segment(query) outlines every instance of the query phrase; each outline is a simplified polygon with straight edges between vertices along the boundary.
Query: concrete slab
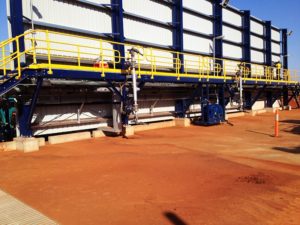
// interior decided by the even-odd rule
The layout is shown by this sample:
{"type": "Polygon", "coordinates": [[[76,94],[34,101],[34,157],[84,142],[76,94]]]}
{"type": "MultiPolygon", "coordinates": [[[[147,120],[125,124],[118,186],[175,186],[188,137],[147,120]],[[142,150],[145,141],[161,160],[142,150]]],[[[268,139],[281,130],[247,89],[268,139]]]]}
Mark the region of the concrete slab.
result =
{"type": "Polygon", "coordinates": [[[23,225],[34,224],[53,225],[57,225],[58,223],[50,219],[41,213],[27,205],[18,200],[17,199],[1,190],[0,191],[0,224],[11,225],[23,225]]]}
{"type": "Polygon", "coordinates": [[[189,127],[191,124],[191,122],[189,118],[176,118],[174,119],[175,123],[175,126],[178,127],[189,127]]]}
{"type": "Polygon", "coordinates": [[[46,145],[45,138],[41,137],[40,137],[38,138],[37,139],[40,147],[41,147],[46,145]]]}
{"type": "Polygon", "coordinates": [[[16,150],[21,151],[25,153],[34,152],[39,150],[39,140],[35,138],[31,137],[30,138],[20,137],[16,137],[18,138],[14,138],[14,140],[16,143],[16,150]]]}
{"type": "Polygon", "coordinates": [[[51,144],[57,144],[71,142],[83,140],[90,139],[91,137],[91,133],[89,132],[77,132],[79,133],[74,133],[61,135],[49,136],[48,139],[48,143],[51,144]]]}
{"type": "Polygon", "coordinates": [[[265,109],[261,109],[263,110],[253,110],[251,111],[251,115],[254,116],[265,113],[267,113],[267,110],[265,109]]]}
{"type": "Polygon", "coordinates": [[[243,112],[236,112],[238,113],[234,113],[226,114],[225,117],[226,120],[232,118],[240,117],[245,116],[245,113],[243,112]]]}
{"type": "Polygon", "coordinates": [[[133,136],[135,132],[135,128],[132,126],[125,126],[124,129],[124,136],[129,137],[129,136],[133,136]]]}
{"type": "Polygon", "coordinates": [[[93,131],[92,132],[92,137],[95,138],[105,137],[106,136],[102,130],[95,130],[93,131]]]}
{"type": "Polygon", "coordinates": [[[1,144],[1,149],[3,149],[5,151],[12,151],[16,150],[16,143],[15,141],[11,141],[9,142],[5,142],[1,144]]]}
{"type": "Polygon", "coordinates": [[[150,130],[166,128],[170,127],[174,127],[175,125],[175,121],[173,120],[174,121],[169,121],[163,122],[153,123],[142,125],[138,125],[134,126],[134,131],[137,132],[150,130]]]}

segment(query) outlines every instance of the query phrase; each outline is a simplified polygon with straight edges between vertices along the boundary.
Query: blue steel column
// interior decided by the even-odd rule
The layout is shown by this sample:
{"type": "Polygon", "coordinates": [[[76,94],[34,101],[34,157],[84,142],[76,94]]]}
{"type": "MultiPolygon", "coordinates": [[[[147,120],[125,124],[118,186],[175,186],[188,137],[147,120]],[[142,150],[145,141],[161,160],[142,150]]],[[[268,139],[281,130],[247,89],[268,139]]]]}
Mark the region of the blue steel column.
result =
{"type": "Polygon", "coordinates": [[[19,118],[19,127],[21,136],[26,137],[32,137],[31,122],[34,111],[38,98],[41,87],[42,87],[43,80],[44,79],[39,77],[37,80],[36,87],[34,91],[33,95],[29,104],[24,104],[22,108],[21,114],[19,118]]]}
{"type": "MultiPolygon", "coordinates": [[[[282,49],[283,65],[283,69],[288,69],[288,44],[287,42],[288,38],[287,29],[282,29],[282,49]]],[[[288,107],[289,103],[289,93],[288,88],[287,86],[283,86],[283,103],[284,107],[288,107]]]]}
{"type": "MultiPolygon", "coordinates": [[[[251,30],[250,15],[250,11],[244,11],[243,14],[243,61],[247,63],[252,63],[251,62],[251,44],[250,40],[251,36],[251,30]]],[[[250,67],[250,65],[248,64],[247,65],[250,67]]]]}
{"type": "MultiPolygon", "coordinates": [[[[213,36],[215,37],[222,36],[223,34],[223,12],[222,10],[223,8],[221,4],[222,0],[214,0],[213,7],[213,15],[214,19],[213,26],[213,36]]],[[[215,51],[215,57],[218,58],[223,58],[223,39],[216,39],[215,41],[215,45],[213,51],[215,51]]],[[[216,63],[220,64],[223,69],[223,61],[219,60],[216,60],[216,63]]]]}
{"type": "MultiPolygon", "coordinates": [[[[114,41],[124,43],[125,39],[124,34],[124,29],[123,18],[124,20],[123,11],[123,5],[122,0],[111,0],[112,14],[112,27],[113,37],[114,41]]],[[[122,68],[124,68],[125,56],[125,49],[123,45],[116,45],[115,43],[114,48],[114,50],[119,51],[122,58],[121,57],[120,66],[122,68]]],[[[118,56],[116,53],[116,57],[118,56]]],[[[117,59],[116,59],[117,61],[119,60],[117,59]]]]}
{"type": "Polygon", "coordinates": [[[266,62],[265,60],[266,65],[271,66],[272,66],[272,47],[271,30],[271,21],[266,21],[265,24],[265,50],[266,58],[265,56],[266,62]]]}
{"type": "Polygon", "coordinates": [[[287,38],[288,36],[287,31],[288,33],[287,29],[283,29],[281,30],[281,34],[282,38],[281,36],[282,42],[281,40],[282,46],[281,46],[282,48],[283,66],[284,69],[288,69],[288,38],[287,38]]]}
{"type": "MultiPolygon", "coordinates": [[[[22,0],[10,0],[10,17],[11,27],[12,37],[14,37],[20,35],[24,33],[23,19],[22,0]]],[[[19,47],[21,52],[24,51],[25,47],[23,38],[21,38],[19,42],[19,47]]],[[[17,47],[15,43],[13,43],[13,51],[15,52],[17,49],[17,47]]]]}
{"type": "MultiPolygon", "coordinates": [[[[184,51],[183,38],[183,5],[182,0],[174,0],[173,3],[172,17],[173,31],[173,47],[175,51],[182,52],[184,51]]],[[[180,72],[183,73],[184,71],[183,65],[184,63],[184,58],[182,54],[179,57],[180,60],[182,65],[181,64],[180,72]]],[[[174,55],[174,58],[178,57],[176,56],[178,55],[174,55]]]]}

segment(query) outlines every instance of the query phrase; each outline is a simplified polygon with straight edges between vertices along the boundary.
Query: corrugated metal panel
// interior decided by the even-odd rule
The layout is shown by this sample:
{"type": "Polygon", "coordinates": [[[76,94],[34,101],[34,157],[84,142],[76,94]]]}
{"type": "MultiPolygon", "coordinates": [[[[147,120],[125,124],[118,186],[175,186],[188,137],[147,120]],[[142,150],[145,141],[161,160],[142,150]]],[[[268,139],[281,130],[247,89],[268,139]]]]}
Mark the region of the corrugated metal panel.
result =
{"type": "Polygon", "coordinates": [[[280,44],[279,44],[272,42],[272,53],[275,53],[280,54],[281,52],[281,48],[280,44]]]}
{"type": "MultiPolygon", "coordinates": [[[[106,42],[100,42],[100,40],[88,38],[81,37],[69,36],[66,31],[64,35],[52,33],[49,33],[50,47],[52,49],[57,49],[50,51],[52,55],[60,56],[77,57],[78,55],[78,50],[81,52],[80,57],[84,59],[88,59],[96,61],[100,56],[101,52],[100,51],[100,47],[102,44],[103,50],[103,60],[112,60],[114,55],[113,46],[106,42]],[[54,43],[59,42],[61,43],[54,43]]],[[[36,38],[36,47],[38,48],[36,52],[42,54],[48,54],[46,49],[47,45],[45,41],[46,39],[46,34],[43,32],[36,32],[34,37],[36,38]]],[[[29,40],[26,40],[25,44],[27,48],[33,43],[29,40]]]]}
{"type": "Polygon", "coordinates": [[[276,30],[272,29],[271,32],[271,34],[272,40],[279,41],[281,40],[280,36],[280,32],[276,30]]]}
{"type": "Polygon", "coordinates": [[[243,58],[242,57],[242,48],[237,46],[232,45],[224,43],[223,46],[223,53],[224,57],[229,57],[239,59],[243,58]]]}
{"type": "Polygon", "coordinates": [[[252,20],[250,21],[251,31],[251,32],[262,35],[264,34],[264,26],[261,24],[252,20]]]}
{"type": "Polygon", "coordinates": [[[213,13],[213,8],[212,3],[206,0],[184,0],[183,2],[183,6],[202,13],[208,15],[212,15],[213,13]]]}
{"type": "Polygon", "coordinates": [[[231,11],[225,8],[223,8],[223,21],[233,24],[237,26],[242,26],[242,17],[238,14],[231,11]]]}
{"type": "Polygon", "coordinates": [[[124,33],[126,38],[157,44],[162,45],[172,45],[172,31],[168,29],[160,27],[150,24],[127,18],[124,18],[124,33]]]}
{"type": "MultiPolygon", "coordinates": [[[[81,1],[93,3],[96,4],[111,4],[111,0],[83,0],[81,1]]],[[[76,0],[79,1],[81,0],[76,0]]]]}
{"type": "Polygon", "coordinates": [[[261,38],[257,37],[253,35],[251,35],[251,47],[259,48],[260,49],[264,49],[264,40],[261,38]]]}
{"type": "Polygon", "coordinates": [[[169,7],[165,5],[155,1],[147,0],[123,0],[123,9],[127,12],[133,13],[138,15],[156,20],[167,23],[168,22],[172,22],[172,9],[169,7]]]}
{"type": "Polygon", "coordinates": [[[138,114],[154,113],[165,112],[174,112],[175,110],[175,100],[161,100],[151,101],[143,100],[145,101],[140,101],[138,102],[139,108],[138,114]]]}
{"type": "Polygon", "coordinates": [[[213,33],[213,24],[211,21],[195,16],[184,12],[183,15],[183,27],[186,29],[192,30],[198,32],[204,33],[210,35],[213,33]]]}
{"type": "Polygon", "coordinates": [[[276,62],[281,61],[280,56],[274,55],[272,55],[272,62],[276,62]]]}
{"type": "MultiPolygon", "coordinates": [[[[34,21],[48,23],[53,25],[57,25],[64,26],[77,29],[81,29],[94,32],[108,33],[112,33],[111,15],[92,6],[84,6],[78,2],[74,1],[60,0],[49,0],[37,1],[35,0],[33,6],[34,4],[34,10],[33,17],[34,21]]],[[[31,18],[30,0],[23,0],[23,15],[28,18],[31,18]]]]}
{"type": "Polygon", "coordinates": [[[237,30],[223,25],[223,35],[225,36],[224,39],[234,42],[239,43],[243,42],[242,41],[242,32],[237,30]]]}
{"type": "MultiPolygon", "coordinates": [[[[52,122],[54,122],[72,120],[76,120],[78,119],[77,114],[80,107],[80,105],[60,105],[58,106],[38,106],[35,111],[35,114],[32,121],[33,123],[44,124],[52,122]]],[[[100,117],[107,117],[111,116],[111,113],[112,109],[111,105],[107,104],[108,105],[88,105],[84,106],[81,114],[80,115],[80,119],[88,119],[100,117]]]]}
{"type": "Polygon", "coordinates": [[[264,54],[261,52],[253,50],[251,50],[251,57],[252,61],[263,63],[264,63],[264,54]]]}
{"type": "Polygon", "coordinates": [[[210,39],[200,37],[188,34],[184,34],[184,49],[187,50],[198,52],[207,53],[207,54],[212,52],[212,40],[210,39]]]}

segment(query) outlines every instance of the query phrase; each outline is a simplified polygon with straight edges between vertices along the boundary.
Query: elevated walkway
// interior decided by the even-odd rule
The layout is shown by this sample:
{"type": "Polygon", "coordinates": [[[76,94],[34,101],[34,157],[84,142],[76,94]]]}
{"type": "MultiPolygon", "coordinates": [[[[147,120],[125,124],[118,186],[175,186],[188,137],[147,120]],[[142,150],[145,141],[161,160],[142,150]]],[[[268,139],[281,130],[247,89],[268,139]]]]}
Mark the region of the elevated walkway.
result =
{"type": "Polygon", "coordinates": [[[296,86],[300,83],[297,71],[285,70],[285,69],[278,71],[274,67],[231,60],[214,58],[206,56],[153,48],[124,43],[119,43],[106,40],[68,34],[45,30],[30,30],[21,35],[7,40],[0,43],[0,69],[1,73],[0,95],[3,95],[28,77],[39,77],[65,79],[125,81],[130,73],[126,68],[126,62],[129,57],[128,49],[135,47],[143,54],[136,57],[136,71],[138,79],[142,81],[153,82],[164,82],[197,83],[201,82],[210,83],[232,83],[241,78],[245,84],[253,85],[296,86]]]}

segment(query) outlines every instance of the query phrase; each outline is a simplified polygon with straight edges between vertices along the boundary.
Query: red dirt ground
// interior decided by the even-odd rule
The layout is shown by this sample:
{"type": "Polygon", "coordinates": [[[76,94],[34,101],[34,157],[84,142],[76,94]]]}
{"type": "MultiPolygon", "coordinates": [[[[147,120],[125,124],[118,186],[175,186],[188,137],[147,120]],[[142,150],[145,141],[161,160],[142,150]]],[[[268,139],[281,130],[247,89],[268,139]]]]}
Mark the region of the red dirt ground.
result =
{"type": "Polygon", "coordinates": [[[266,114],[255,117],[236,118],[230,120],[231,124],[209,127],[172,128],[143,132],[129,139],[117,138],[105,138],[43,147],[39,152],[27,154],[12,152],[0,152],[0,188],[30,205],[61,224],[69,224],[142,225],[266,225],[300,225],[300,145],[299,141],[300,127],[300,110],[281,113],[280,138],[272,138],[274,114],[266,114]]]}

